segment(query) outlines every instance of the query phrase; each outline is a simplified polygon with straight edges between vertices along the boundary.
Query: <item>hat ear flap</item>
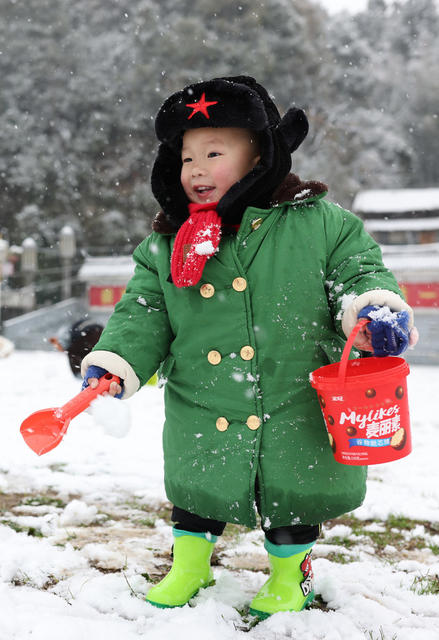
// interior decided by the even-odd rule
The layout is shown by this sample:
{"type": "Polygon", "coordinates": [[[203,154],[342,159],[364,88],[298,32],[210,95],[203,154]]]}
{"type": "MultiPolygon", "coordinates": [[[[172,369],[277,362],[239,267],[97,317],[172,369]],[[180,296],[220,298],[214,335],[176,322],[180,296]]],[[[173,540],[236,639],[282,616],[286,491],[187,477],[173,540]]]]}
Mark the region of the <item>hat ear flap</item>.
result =
{"type": "Polygon", "coordinates": [[[189,215],[187,206],[189,201],[185,193],[180,180],[181,166],[181,159],[169,145],[162,143],[159,147],[158,153],[151,172],[151,189],[156,199],[162,207],[168,221],[178,229],[183,222],[189,215]]]}
{"type": "Polygon", "coordinates": [[[280,132],[286,143],[291,154],[298,148],[305,138],[309,129],[309,125],[307,117],[303,110],[293,107],[288,110],[277,127],[276,130],[280,132]]]}

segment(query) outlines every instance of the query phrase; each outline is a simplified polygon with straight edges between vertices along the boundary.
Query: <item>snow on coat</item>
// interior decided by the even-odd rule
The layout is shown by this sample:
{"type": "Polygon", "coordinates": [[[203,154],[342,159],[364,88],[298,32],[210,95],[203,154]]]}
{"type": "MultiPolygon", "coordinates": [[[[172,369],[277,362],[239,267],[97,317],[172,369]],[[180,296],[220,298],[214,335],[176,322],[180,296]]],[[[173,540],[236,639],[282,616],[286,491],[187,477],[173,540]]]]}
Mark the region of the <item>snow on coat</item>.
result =
{"type": "Polygon", "coordinates": [[[175,235],[162,235],[154,232],[135,250],[136,271],[99,341],[82,366],[98,364],[125,378],[127,396],[147,381],[159,366],[165,389],[166,418],[163,436],[166,492],[170,501],[179,507],[208,518],[254,526],[258,509],[265,527],[275,527],[301,523],[315,524],[360,506],[365,494],[366,468],[345,466],[334,461],[315,392],[309,384],[309,372],[327,363],[339,360],[345,339],[341,326],[344,306],[365,292],[384,289],[401,296],[395,278],[383,265],[379,247],[365,231],[359,217],[316,195],[300,201],[285,202],[270,209],[247,208],[237,235],[223,236],[218,253],[207,261],[201,281],[195,286],[179,289],[170,282],[170,259],[175,235]]]}

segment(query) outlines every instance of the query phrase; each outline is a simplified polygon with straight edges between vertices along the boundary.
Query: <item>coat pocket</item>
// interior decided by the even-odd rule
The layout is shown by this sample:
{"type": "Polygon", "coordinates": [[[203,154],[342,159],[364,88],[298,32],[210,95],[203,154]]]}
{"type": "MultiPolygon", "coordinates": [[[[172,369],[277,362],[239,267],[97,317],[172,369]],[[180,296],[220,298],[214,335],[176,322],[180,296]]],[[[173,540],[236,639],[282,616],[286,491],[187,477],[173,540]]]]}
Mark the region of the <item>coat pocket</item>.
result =
{"type": "Polygon", "coordinates": [[[148,312],[155,311],[166,311],[166,307],[163,296],[159,295],[150,295],[147,294],[143,295],[138,295],[136,299],[137,303],[145,308],[148,312]]]}
{"type": "Polygon", "coordinates": [[[160,388],[164,386],[168,381],[169,377],[173,370],[175,365],[176,360],[173,355],[169,354],[161,364],[157,372],[158,378],[157,386],[160,388]]]}

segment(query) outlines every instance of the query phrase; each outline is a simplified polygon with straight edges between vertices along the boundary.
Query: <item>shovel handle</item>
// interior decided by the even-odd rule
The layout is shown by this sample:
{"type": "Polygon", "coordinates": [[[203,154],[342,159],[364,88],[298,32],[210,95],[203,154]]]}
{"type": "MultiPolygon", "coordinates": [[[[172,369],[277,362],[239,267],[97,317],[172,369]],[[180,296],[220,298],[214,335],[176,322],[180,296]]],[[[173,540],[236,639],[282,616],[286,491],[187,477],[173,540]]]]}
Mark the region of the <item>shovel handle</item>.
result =
{"type": "Polygon", "coordinates": [[[87,387],[69,401],[64,405],[55,410],[56,416],[65,419],[72,419],[85,410],[98,395],[101,395],[108,391],[112,382],[120,383],[120,378],[110,373],[107,373],[99,379],[98,384],[96,388],[87,387]]]}
{"type": "Polygon", "coordinates": [[[345,381],[346,371],[350,352],[354,341],[360,329],[371,321],[367,318],[360,318],[357,323],[352,330],[345,345],[340,363],[338,377],[338,382],[340,386],[344,387],[345,381]]]}

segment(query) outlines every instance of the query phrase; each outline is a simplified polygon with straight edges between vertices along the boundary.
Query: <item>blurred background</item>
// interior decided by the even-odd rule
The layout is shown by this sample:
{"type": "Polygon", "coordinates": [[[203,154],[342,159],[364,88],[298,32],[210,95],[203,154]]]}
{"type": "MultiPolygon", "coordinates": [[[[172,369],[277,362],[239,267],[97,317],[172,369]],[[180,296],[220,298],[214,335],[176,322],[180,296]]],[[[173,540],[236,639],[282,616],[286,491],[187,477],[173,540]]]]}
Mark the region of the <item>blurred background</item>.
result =
{"type": "Polygon", "coordinates": [[[344,0],[221,0],[75,0],[1,0],[0,50],[0,332],[19,348],[50,349],[50,335],[84,316],[104,322],[121,295],[132,268],[129,254],[148,232],[158,207],[149,188],[149,176],[157,145],[152,124],[160,103],[170,94],[190,82],[222,75],[251,74],[269,90],[282,112],[294,104],[307,110],[311,134],[293,158],[293,169],[303,179],[320,179],[329,185],[329,198],[359,214],[381,245],[386,263],[394,270],[410,303],[416,307],[421,339],[418,349],[407,357],[426,363],[439,363],[439,166],[437,149],[439,137],[439,12],[436,0],[344,0]]]}

